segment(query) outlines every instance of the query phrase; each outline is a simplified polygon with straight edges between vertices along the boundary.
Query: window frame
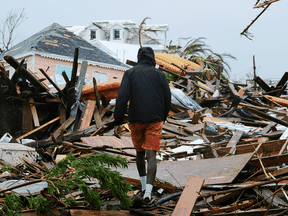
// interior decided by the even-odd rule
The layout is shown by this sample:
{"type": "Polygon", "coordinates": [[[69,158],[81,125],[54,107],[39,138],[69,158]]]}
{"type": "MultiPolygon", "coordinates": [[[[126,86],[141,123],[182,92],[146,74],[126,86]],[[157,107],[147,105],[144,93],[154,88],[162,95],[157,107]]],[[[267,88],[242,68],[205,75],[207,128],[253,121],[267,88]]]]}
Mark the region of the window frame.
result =
{"type": "Polygon", "coordinates": [[[90,30],[90,40],[95,40],[97,38],[96,33],[97,33],[96,29],[92,29],[90,30]],[[94,36],[94,38],[92,38],[92,35],[94,36]],[[92,34],[92,33],[94,33],[92,34]]]}
{"type": "Polygon", "coordinates": [[[121,40],[121,32],[120,31],[122,30],[118,29],[113,29],[113,39],[116,40],[121,40]],[[116,39],[116,32],[118,32],[118,36],[116,39]]]}

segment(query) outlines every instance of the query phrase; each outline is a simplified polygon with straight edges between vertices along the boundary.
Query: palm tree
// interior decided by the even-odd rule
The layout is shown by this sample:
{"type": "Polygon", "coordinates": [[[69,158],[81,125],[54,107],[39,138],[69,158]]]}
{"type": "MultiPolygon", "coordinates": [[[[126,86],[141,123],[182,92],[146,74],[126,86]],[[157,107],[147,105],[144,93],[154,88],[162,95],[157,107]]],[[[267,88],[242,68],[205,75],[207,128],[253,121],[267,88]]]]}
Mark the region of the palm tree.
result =
{"type": "Polygon", "coordinates": [[[203,56],[201,55],[207,56],[208,54],[208,52],[212,52],[208,47],[203,40],[207,39],[204,37],[198,37],[200,38],[192,39],[186,43],[187,44],[183,47],[179,46],[171,46],[172,41],[171,40],[167,51],[166,52],[170,54],[175,54],[185,59],[191,60],[195,58],[197,56],[203,56]]]}
{"type": "Polygon", "coordinates": [[[169,49],[165,52],[171,54],[175,54],[181,57],[190,60],[202,66],[204,62],[205,67],[210,68],[215,71],[219,70],[225,72],[228,76],[229,78],[229,73],[231,70],[231,68],[227,61],[225,61],[225,58],[230,58],[236,60],[236,59],[237,58],[232,55],[227,53],[219,54],[212,51],[209,47],[203,40],[207,39],[204,37],[198,37],[200,38],[192,39],[187,42],[187,43],[183,48],[179,46],[171,46],[171,40],[168,48],[169,49]]]}
{"type": "Polygon", "coordinates": [[[236,57],[228,53],[219,54],[213,52],[202,61],[205,63],[206,67],[210,68],[216,71],[220,70],[221,73],[225,72],[228,77],[229,77],[229,72],[231,72],[231,68],[227,61],[225,61],[225,58],[229,58],[232,59],[237,60],[236,57]]]}

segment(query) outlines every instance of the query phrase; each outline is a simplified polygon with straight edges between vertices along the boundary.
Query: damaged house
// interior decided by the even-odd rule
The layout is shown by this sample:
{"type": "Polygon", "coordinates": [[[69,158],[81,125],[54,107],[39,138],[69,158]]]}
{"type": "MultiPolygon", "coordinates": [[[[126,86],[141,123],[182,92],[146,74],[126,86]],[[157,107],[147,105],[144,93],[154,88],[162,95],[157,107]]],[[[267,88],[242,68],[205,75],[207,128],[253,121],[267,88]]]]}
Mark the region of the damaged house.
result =
{"type": "MultiPolygon", "coordinates": [[[[128,69],[128,66],[118,61],[106,53],[90,44],[85,40],[69,31],[57,23],[53,23],[53,24],[16,45],[6,52],[2,53],[1,58],[1,62],[4,63],[6,71],[9,71],[9,78],[13,76],[15,69],[5,62],[3,58],[4,56],[8,55],[12,56],[19,61],[25,59],[23,66],[37,75],[40,79],[45,77],[39,72],[39,68],[45,70],[50,77],[60,75],[60,80],[64,70],[69,79],[71,74],[74,51],[77,46],[79,49],[79,62],[78,60],[79,67],[84,59],[88,61],[88,66],[86,78],[86,82],[91,82],[94,76],[98,82],[109,81],[121,81],[124,71],[128,69]]],[[[49,82],[43,81],[47,84],[49,82]]]]}

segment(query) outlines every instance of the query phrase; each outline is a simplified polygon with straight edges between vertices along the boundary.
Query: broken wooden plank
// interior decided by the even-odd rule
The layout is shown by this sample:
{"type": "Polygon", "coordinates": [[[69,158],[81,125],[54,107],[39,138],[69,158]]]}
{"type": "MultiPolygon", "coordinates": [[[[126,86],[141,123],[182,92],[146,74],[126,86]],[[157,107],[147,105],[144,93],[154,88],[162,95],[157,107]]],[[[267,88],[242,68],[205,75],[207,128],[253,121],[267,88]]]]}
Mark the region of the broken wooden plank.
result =
{"type": "Polygon", "coordinates": [[[192,112],[193,113],[191,110],[187,110],[185,111],[184,111],[174,114],[169,117],[171,117],[175,119],[181,120],[182,119],[192,118],[193,116],[192,112]]]}
{"type": "Polygon", "coordinates": [[[90,125],[94,111],[96,103],[96,101],[94,100],[87,100],[85,106],[85,110],[82,121],[80,126],[80,130],[82,128],[84,128],[90,125]]]}
{"type": "Polygon", "coordinates": [[[286,83],[288,79],[288,72],[285,72],[282,77],[281,79],[276,86],[276,89],[283,87],[286,83]]]}
{"type": "Polygon", "coordinates": [[[221,207],[219,208],[217,207],[211,210],[200,210],[201,215],[215,215],[216,213],[231,212],[238,209],[244,209],[250,206],[254,203],[254,200],[252,199],[250,200],[246,200],[240,203],[236,203],[229,206],[221,207]]]}
{"type": "Polygon", "coordinates": [[[35,128],[36,127],[39,127],[40,125],[37,112],[36,108],[34,104],[34,100],[33,97],[29,97],[29,101],[32,115],[34,123],[35,128]]]}
{"type": "MultiPolygon", "coordinates": [[[[56,97],[48,91],[50,90],[49,87],[44,83],[40,82],[37,76],[32,72],[28,70],[23,67],[22,66],[20,70],[19,68],[19,73],[28,80],[33,85],[40,88],[39,89],[40,91],[44,91],[50,95],[52,97],[56,97]]],[[[20,63],[13,57],[8,55],[7,54],[4,58],[16,71],[20,63]]],[[[17,83],[18,74],[14,74],[12,78],[12,81],[15,83],[17,83]]]]}
{"type": "MultiPolygon", "coordinates": [[[[287,175],[288,173],[288,167],[284,167],[284,168],[279,169],[272,172],[269,172],[275,177],[282,175],[287,175]]],[[[255,177],[250,179],[252,181],[256,181],[265,180],[267,179],[265,174],[260,174],[262,175],[259,175],[255,177]]]]}
{"type": "Polygon", "coordinates": [[[49,125],[54,122],[55,122],[60,119],[60,115],[59,117],[57,117],[44,124],[29,132],[21,136],[16,139],[18,141],[28,136],[41,129],[47,126],[48,125],[49,125]]]}
{"type": "Polygon", "coordinates": [[[33,130],[32,114],[31,111],[30,105],[28,101],[23,101],[22,116],[22,133],[25,134],[33,130]]]}
{"type": "Polygon", "coordinates": [[[121,139],[118,138],[114,136],[98,136],[94,137],[81,137],[81,140],[88,145],[95,147],[103,147],[108,146],[114,148],[123,149],[127,148],[134,149],[134,145],[133,145],[131,137],[121,137],[121,139]]]}
{"type": "Polygon", "coordinates": [[[263,7],[267,5],[269,5],[275,2],[280,1],[278,0],[268,0],[264,1],[264,2],[254,6],[253,8],[258,8],[263,7]]]}
{"type": "MultiPolygon", "coordinates": [[[[276,155],[264,157],[261,157],[261,160],[265,167],[266,168],[270,167],[279,166],[283,165],[284,162],[286,164],[288,160],[288,156],[287,154],[283,154],[281,155],[276,155]]],[[[263,167],[261,165],[258,158],[256,159],[251,159],[250,163],[249,164],[250,167],[253,167],[259,169],[263,167]]]]}
{"type": "Polygon", "coordinates": [[[278,154],[279,155],[280,155],[286,150],[287,151],[288,138],[286,138],[286,141],[283,145],[281,149],[278,154]]]}
{"type": "Polygon", "coordinates": [[[71,79],[68,86],[67,104],[66,116],[70,116],[71,109],[73,102],[74,104],[75,90],[76,80],[78,64],[79,49],[77,48],[75,48],[74,54],[73,65],[71,75],[71,79]]]}
{"type": "MultiPolygon", "coordinates": [[[[202,205],[206,203],[206,202],[210,204],[211,205],[217,205],[227,201],[231,199],[232,199],[236,200],[238,195],[242,194],[241,193],[241,191],[236,191],[238,192],[224,194],[218,195],[212,197],[208,197],[206,200],[202,200],[196,204],[196,206],[198,205],[202,205]]],[[[204,190],[201,190],[201,194],[203,191],[204,190]]]]}
{"type": "MultiPolygon", "coordinates": [[[[270,141],[262,143],[262,147],[266,154],[273,155],[278,155],[278,154],[286,140],[273,140],[271,141],[270,141]]],[[[235,153],[236,155],[249,153],[254,152],[257,147],[260,144],[256,142],[257,143],[246,144],[238,145],[237,144],[235,153]]],[[[227,154],[229,154],[229,152],[231,149],[231,147],[223,147],[225,148],[221,148],[221,151],[217,151],[220,157],[224,156],[227,154]]],[[[209,158],[213,157],[213,155],[209,153],[205,153],[207,154],[204,154],[205,158],[209,158]]]]}
{"type": "Polygon", "coordinates": [[[134,216],[136,215],[128,210],[104,210],[106,211],[100,210],[95,210],[77,209],[70,209],[69,211],[71,216],[87,216],[85,215],[94,216],[107,216],[105,215],[114,216],[134,216]]]}
{"type": "Polygon", "coordinates": [[[267,126],[263,128],[261,132],[260,132],[262,135],[269,132],[272,128],[276,126],[277,123],[275,122],[270,122],[267,126]]]}
{"type": "Polygon", "coordinates": [[[191,124],[186,122],[170,119],[172,118],[167,118],[167,122],[172,124],[181,126],[185,127],[194,126],[191,124]]]}
{"type": "Polygon", "coordinates": [[[190,134],[184,131],[183,128],[179,127],[169,123],[165,123],[163,126],[163,130],[166,130],[173,133],[178,134],[182,136],[189,136],[190,134]]]}
{"type": "Polygon", "coordinates": [[[254,79],[254,80],[265,92],[269,92],[273,90],[268,86],[270,85],[268,85],[258,76],[257,75],[254,79]]]}
{"type": "Polygon", "coordinates": [[[60,104],[59,109],[60,123],[61,125],[65,123],[66,119],[66,109],[64,105],[62,104],[60,104]]]}
{"type": "Polygon", "coordinates": [[[284,121],[279,119],[266,114],[266,113],[263,112],[258,110],[247,107],[243,108],[246,109],[250,112],[255,114],[261,117],[277,123],[282,125],[288,127],[288,122],[284,121]]]}
{"type": "Polygon", "coordinates": [[[259,194],[259,195],[265,199],[267,199],[267,202],[272,202],[272,204],[278,207],[282,207],[287,205],[287,203],[285,202],[275,194],[272,199],[273,192],[267,188],[265,188],[261,187],[261,188],[254,189],[255,192],[259,194]]]}
{"type": "Polygon", "coordinates": [[[54,83],[54,82],[45,71],[41,68],[39,68],[40,72],[45,76],[48,81],[52,84],[59,94],[60,95],[65,98],[67,98],[67,97],[57,85],[57,84],[54,83]]]}
{"type": "Polygon", "coordinates": [[[230,83],[228,83],[229,88],[233,94],[234,96],[239,97],[240,97],[240,96],[236,90],[234,84],[230,83]]]}
{"type": "Polygon", "coordinates": [[[204,178],[202,178],[198,176],[190,176],[180,197],[172,214],[172,216],[179,216],[177,215],[186,216],[190,216],[198,197],[199,192],[200,192],[202,187],[204,183],[204,178]]]}
{"type": "Polygon", "coordinates": [[[239,130],[236,130],[233,135],[229,142],[228,141],[227,147],[231,147],[230,152],[229,150],[229,154],[235,154],[236,148],[237,143],[238,143],[242,136],[244,132],[239,130]]]}
{"type": "Polygon", "coordinates": [[[195,132],[199,131],[203,129],[204,125],[205,124],[202,123],[193,125],[189,124],[192,126],[185,127],[182,129],[188,132],[193,134],[195,132]]]}
{"type": "Polygon", "coordinates": [[[99,111],[100,110],[96,107],[94,111],[94,115],[93,113],[95,123],[97,128],[99,129],[103,124],[99,111]]]}
{"type": "Polygon", "coordinates": [[[99,94],[97,86],[97,82],[94,76],[93,78],[93,82],[94,90],[96,101],[97,108],[100,109],[100,101],[99,94]]]}
{"type": "MultiPolygon", "coordinates": [[[[53,134],[53,136],[56,138],[58,138],[61,134],[62,133],[73,123],[75,119],[71,117],[70,117],[56,130],[53,134]]],[[[47,140],[51,140],[50,136],[47,140]]]]}

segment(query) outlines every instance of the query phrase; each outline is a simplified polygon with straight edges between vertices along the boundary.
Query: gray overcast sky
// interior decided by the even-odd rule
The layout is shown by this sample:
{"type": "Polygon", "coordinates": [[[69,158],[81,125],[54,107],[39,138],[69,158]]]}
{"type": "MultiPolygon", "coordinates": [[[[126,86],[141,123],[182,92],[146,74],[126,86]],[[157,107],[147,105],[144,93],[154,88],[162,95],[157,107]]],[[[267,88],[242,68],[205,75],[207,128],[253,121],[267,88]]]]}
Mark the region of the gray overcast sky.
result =
{"type": "Polygon", "coordinates": [[[262,79],[277,78],[281,78],[284,72],[288,71],[287,58],[287,47],[288,31],[287,27],[288,15],[287,11],[288,7],[288,0],[281,0],[272,4],[256,22],[250,27],[249,32],[253,34],[253,41],[249,40],[244,36],[239,36],[243,30],[263,9],[253,9],[256,0],[187,0],[145,0],[147,1],[119,0],[80,0],[51,0],[47,1],[25,0],[11,0],[7,2],[0,15],[0,20],[4,19],[6,15],[12,8],[16,9],[25,7],[25,11],[28,18],[17,30],[18,35],[13,45],[27,38],[55,22],[63,26],[85,25],[96,20],[131,20],[138,24],[146,17],[150,17],[153,20],[147,20],[147,24],[169,24],[168,39],[176,43],[179,37],[190,37],[195,38],[202,37],[206,38],[205,42],[215,53],[228,53],[235,56],[237,60],[227,59],[232,69],[230,76],[231,79],[246,79],[246,73],[250,72],[253,73],[253,56],[255,54],[257,73],[262,79]]]}

